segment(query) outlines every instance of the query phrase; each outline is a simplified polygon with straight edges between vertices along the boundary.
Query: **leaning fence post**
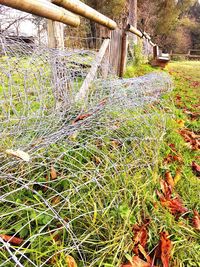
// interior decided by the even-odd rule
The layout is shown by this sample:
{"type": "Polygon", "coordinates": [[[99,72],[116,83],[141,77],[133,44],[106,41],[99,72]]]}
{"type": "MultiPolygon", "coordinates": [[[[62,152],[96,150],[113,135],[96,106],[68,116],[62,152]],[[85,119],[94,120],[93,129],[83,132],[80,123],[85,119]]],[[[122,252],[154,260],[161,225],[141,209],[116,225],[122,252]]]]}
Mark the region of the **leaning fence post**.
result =
{"type": "Polygon", "coordinates": [[[89,71],[79,91],[75,97],[75,101],[77,102],[83,100],[84,100],[88,93],[89,89],[90,86],[94,79],[97,72],[98,68],[100,65],[107,49],[109,45],[110,41],[110,39],[106,38],[108,39],[104,39],[103,43],[98,53],[95,58],[89,71]]]}

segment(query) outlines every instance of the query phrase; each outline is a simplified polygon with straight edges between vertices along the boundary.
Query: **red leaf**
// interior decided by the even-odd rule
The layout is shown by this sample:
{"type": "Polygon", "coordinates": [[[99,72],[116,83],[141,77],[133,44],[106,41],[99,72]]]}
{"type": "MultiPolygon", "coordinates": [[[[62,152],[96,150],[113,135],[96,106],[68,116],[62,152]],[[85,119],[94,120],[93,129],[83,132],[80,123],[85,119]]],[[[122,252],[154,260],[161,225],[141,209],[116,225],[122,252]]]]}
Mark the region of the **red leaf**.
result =
{"type": "Polygon", "coordinates": [[[161,232],[160,244],[161,250],[161,258],[163,265],[163,267],[169,267],[169,263],[171,255],[172,245],[172,244],[169,238],[168,237],[168,233],[166,232],[161,232]]]}
{"type": "Polygon", "coordinates": [[[194,216],[192,220],[193,221],[193,225],[195,229],[200,230],[200,216],[197,210],[192,211],[194,212],[194,216]]]}
{"type": "Polygon", "coordinates": [[[23,239],[7,235],[3,234],[0,234],[0,237],[5,241],[10,243],[14,245],[20,245],[23,241],[23,239]]]}

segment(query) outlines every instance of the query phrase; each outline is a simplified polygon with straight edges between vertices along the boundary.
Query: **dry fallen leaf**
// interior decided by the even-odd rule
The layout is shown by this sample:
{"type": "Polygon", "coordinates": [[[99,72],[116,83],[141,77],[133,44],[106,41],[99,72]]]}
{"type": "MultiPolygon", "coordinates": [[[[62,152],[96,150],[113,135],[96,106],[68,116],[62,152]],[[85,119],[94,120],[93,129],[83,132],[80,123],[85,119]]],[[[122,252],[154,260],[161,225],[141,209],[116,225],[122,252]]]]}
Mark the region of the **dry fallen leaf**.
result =
{"type": "Polygon", "coordinates": [[[150,263],[144,261],[137,256],[134,256],[132,259],[132,261],[125,264],[122,264],[121,267],[153,267],[155,266],[150,263]]]}
{"type": "Polygon", "coordinates": [[[193,211],[194,215],[193,220],[192,218],[194,228],[200,231],[200,216],[197,210],[195,210],[193,211]]]}
{"type": "Polygon", "coordinates": [[[171,255],[172,245],[172,244],[169,238],[168,237],[168,233],[166,232],[161,232],[160,242],[161,254],[161,258],[163,265],[163,267],[169,267],[169,263],[171,255]]]}
{"type": "Polygon", "coordinates": [[[168,208],[169,210],[172,214],[177,216],[184,213],[188,211],[189,210],[185,207],[183,205],[182,201],[179,196],[177,196],[174,198],[168,197],[168,196],[166,197],[157,190],[156,192],[160,200],[162,206],[168,208]]]}
{"type": "Polygon", "coordinates": [[[200,117],[200,113],[196,112],[192,112],[186,109],[183,111],[183,112],[188,115],[193,119],[198,119],[196,118],[200,117]]]}
{"type": "Polygon", "coordinates": [[[14,245],[18,245],[22,244],[23,240],[23,239],[7,235],[3,234],[0,234],[0,237],[5,241],[10,243],[14,245]]]}
{"type": "Polygon", "coordinates": [[[174,180],[170,172],[168,170],[165,174],[165,179],[168,185],[170,185],[173,190],[174,187],[174,180]]]}
{"type": "Polygon", "coordinates": [[[133,232],[133,237],[132,239],[134,243],[133,252],[137,255],[139,255],[139,245],[143,247],[145,249],[147,243],[148,235],[147,228],[150,222],[147,218],[142,225],[134,225],[132,230],[133,232]]]}
{"type": "Polygon", "coordinates": [[[14,156],[23,160],[27,162],[29,162],[30,158],[30,156],[28,155],[29,154],[21,150],[16,150],[8,149],[4,152],[6,152],[6,154],[13,156],[14,156]]]}
{"type": "Polygon", "coordinates": [[[188,129],[183,129],[179,130],[179,132],[180,134],[188,144],[190,148],[192,148],[194,150],[199,150],[200,148],[200,140],[199,142],[200,135],[198,135],[188,129]]]}
{"type": "Polygon", "coordinates": [[[164,164],[168,164],[176,161],[178,162],[182,162],[182,160],[181,156],[177,155],[168,154],[164,159],[163,162],[164,164]]]}
{"type": "Polygon", "coordinates": [[[72,256],[68,255],[66,257],[66,261],[67,267],[78,267],[78,266],[75,260],[72,256]]]}
{"type": "Polygon", "coordinates": [[[73,120],[72,124],[78,123],[77,122],[85,119],[91,116],[93,114],[89,113],[87,114],[82,114],[78,115],[74,121],[73,120]]]}
{"type": "Polygon", "coordinates": [[[161,180],[160,183],[161,189],[166,199],[170,199],[172,194],[172,189],[171,185],[168,184],[165,180],[161,180]]]}
{"type": "Polygon", "coordinates": [[[57,173],[54,167],[52,166],[51,165],[50,171],[51,179],[53,180],[57,178],[57,173]]]}
{"type": "Polygon", "coordinates": [[[192,169],[198,177],[199,175],[200,177],[200,165],[198,165],[194,160],[192,163],[192,169]]]}

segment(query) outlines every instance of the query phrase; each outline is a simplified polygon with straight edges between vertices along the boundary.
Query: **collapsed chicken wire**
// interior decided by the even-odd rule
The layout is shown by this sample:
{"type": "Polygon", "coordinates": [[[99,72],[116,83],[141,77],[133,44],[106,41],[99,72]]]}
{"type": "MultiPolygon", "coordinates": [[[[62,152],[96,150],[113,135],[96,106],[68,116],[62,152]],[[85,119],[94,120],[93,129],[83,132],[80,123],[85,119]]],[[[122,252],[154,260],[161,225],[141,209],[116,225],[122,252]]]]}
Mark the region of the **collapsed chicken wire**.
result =
{"type": "Polygon", "coordinates": [[[154,106],[159,100],[161,94],[171,89],[172,85],[170,77],[164,73],[153,73],[142,77],[129,79],[119,79],[110,74],[106,80],[102,78],[100,69],[92,85],[90,94],[83,108],[74,102],[74,96],[78,91],[96,53],[94,50],[82,49],[61,51],[38,47],[29,47],[20,43],[13,43],[2,38],[0,66],[1,72],[1,109],[0,126],[1,130],[0,171],[0,241],[1,245],[0,256],[0,266],[58,266],[66,266],[66,255],[72,255],[81,266],[100,266],[107,262],[117,266],[121,262],[128,239],[127,230],[118,212],[125,198],[132,202],[131,207],[135,205],[133,184],[129,184],[126,178],[137,174],[139,169],[144,177],[156,165],[159,143],[165,132],[165,117],[161,116],[157,108],[154,112],[154,106]],[[6,155],[6,149],[20,149],[28,153],[32,159],[28,162],[6,155]],[[22,238],[18,244],[5,240],[5,235],[22,238]]]}

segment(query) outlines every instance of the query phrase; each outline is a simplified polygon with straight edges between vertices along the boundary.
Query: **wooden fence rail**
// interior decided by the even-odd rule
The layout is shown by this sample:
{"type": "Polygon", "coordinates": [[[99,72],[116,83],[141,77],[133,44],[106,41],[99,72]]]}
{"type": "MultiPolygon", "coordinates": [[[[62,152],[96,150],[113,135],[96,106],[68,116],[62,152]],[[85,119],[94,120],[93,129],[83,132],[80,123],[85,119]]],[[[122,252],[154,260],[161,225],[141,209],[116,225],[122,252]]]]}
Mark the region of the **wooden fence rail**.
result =
{"type": "MultiPolygon", "coordinates": [[[[106,27],[108,34],[107,36],[103,35],[105,37],[111,37],[109,43],[107,39],[106,41],[100,50],[100,56],[101,54],[101,49],[105,48],[105,43],[108,44],[109,46],[109,51],[107,55],[108,60],[111,66],[115,69],[115,73],[121,77],[122,77],[125,69],[126,63],[128,43],[127,40],[127,32],[131,32],[138,37],[144,39],[147,46],[151,45],[152,47],[156,46],[152,41],[150,36],[145,32],[143,32],[130,24],[124,29],[117,28],[117,23],[89,6],[78,0],[0,0],[0,4],[1,4],[20,10],[43,17],[52,20],[52,22],[48,24],[49,32],[50,47],[64,47],[64,30],[62,24],[59,31],[57,25],[55,21],[77,27],[80,23],[80,19],[76,14],[80,15],[97,23],[106,27]],[[54,33],[57,32],[57,35],[54,33]],[[49,25],[52,24],[51,27],[49,25]]],[[[95,63],[89,75],[82,86],[81,90],[77,96],[78,98],[88,90],[84,89],[90,84],[90,79],[93,75],[93,69],[96,69],[99,64],[99,58],[96,65],[95,63]]],[[[102,57],[100,61],[101,63],[102,57]]]]}
{"type": "Polygon", "coordinates": [[[78,0],[52,0],[52,3],[63,7],[75,13],[93,21],[110,29],[113,30],[117,28],[117,26],[116,22],[105,16],[89,6],[78,0]]]}
{"type": "Polygon", "coordinates": [[[80,20],[78,16],[69,11],[55,5],[47,1],[43,0],[0,0],[0,4],[20,10],[29,13],[49,19],[60,22],[75,27],[79,26],[80,22],[80,20]]]}

